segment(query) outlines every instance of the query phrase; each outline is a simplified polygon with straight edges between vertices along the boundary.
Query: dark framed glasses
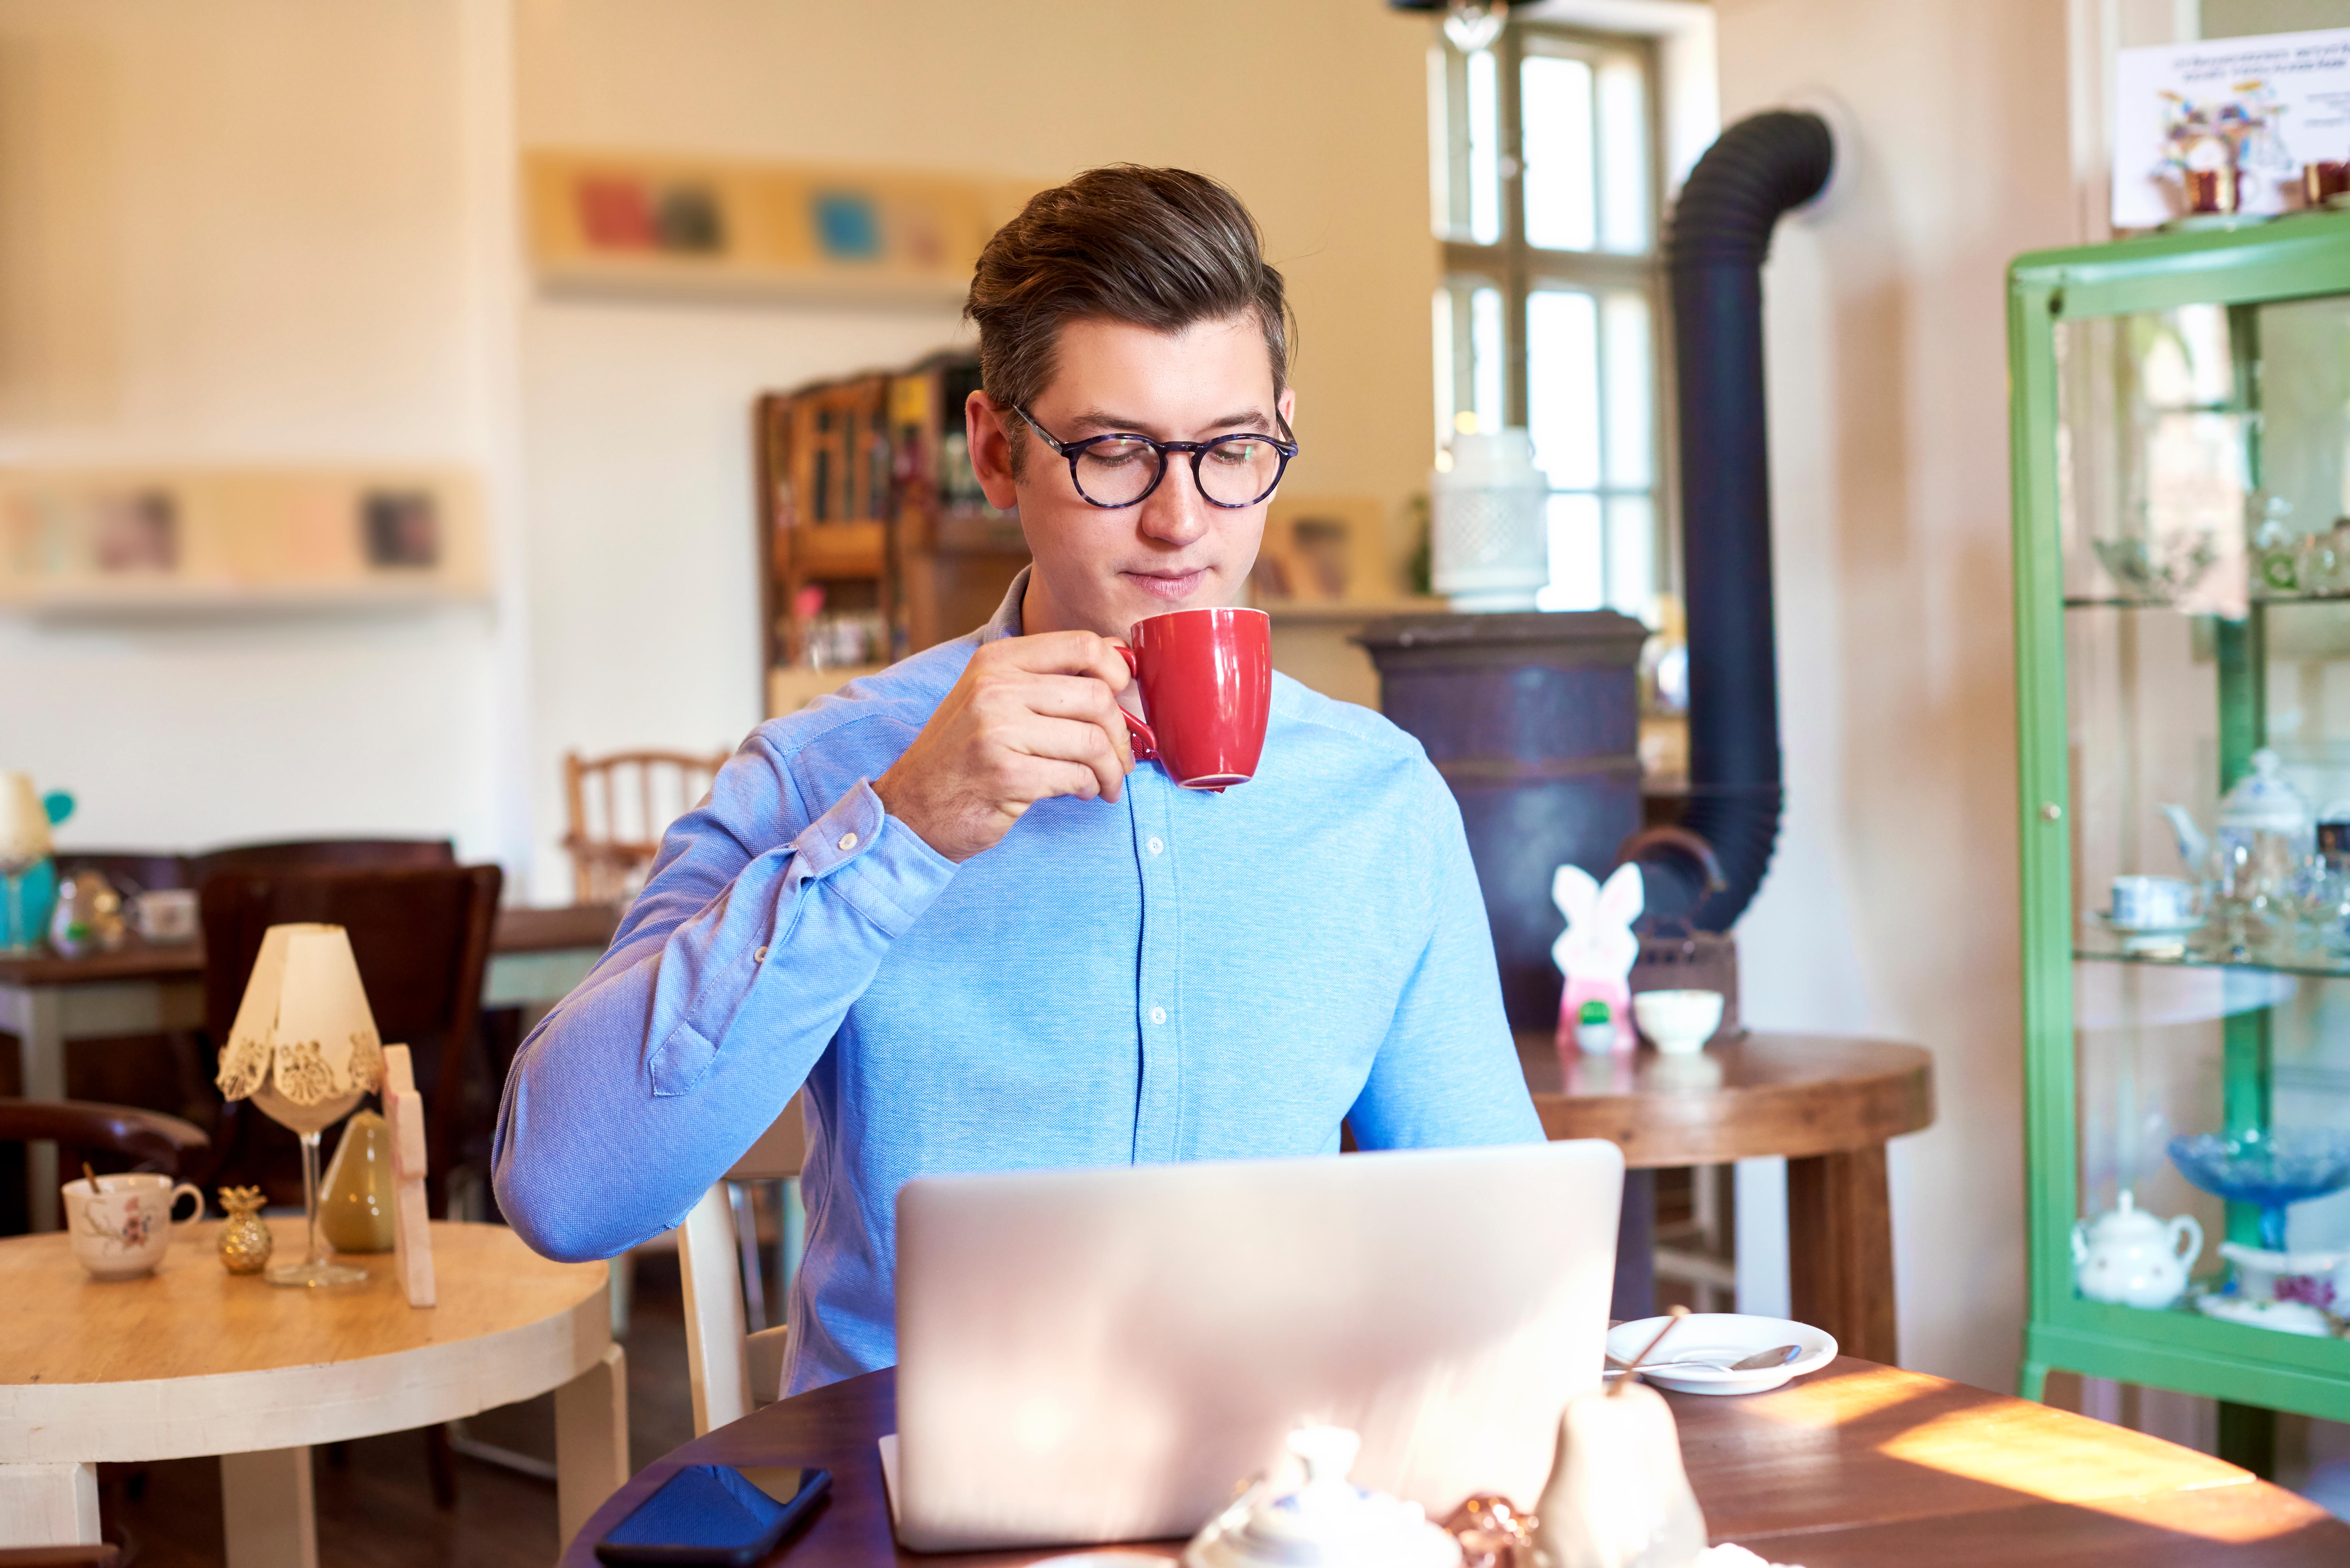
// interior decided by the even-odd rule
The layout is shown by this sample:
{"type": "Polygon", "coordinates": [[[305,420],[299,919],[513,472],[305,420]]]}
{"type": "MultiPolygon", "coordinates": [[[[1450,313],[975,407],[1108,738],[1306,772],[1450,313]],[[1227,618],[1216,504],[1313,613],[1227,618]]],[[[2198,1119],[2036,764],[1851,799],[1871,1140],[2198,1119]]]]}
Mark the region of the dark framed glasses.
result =
{"type": "Polygon", "coordinates": [[[1138,504],[1154,492],[1165,476],[1170,453],[1188,454],[1201,494],[1212,505],[1231,510],[1253,506],[1271,495],[1300,448],[1284,420],[1276,412],[1280,439],[1259,432],[1239,432],[1203,441],[1159,441],[1134,433],[1111,433],[1065,443],[1045,431],[1024,408],[1015,410],[1042,441],[1068,462],[1074,484],[1082,499],[1100,509],[1121,509],[1138,504]]]}

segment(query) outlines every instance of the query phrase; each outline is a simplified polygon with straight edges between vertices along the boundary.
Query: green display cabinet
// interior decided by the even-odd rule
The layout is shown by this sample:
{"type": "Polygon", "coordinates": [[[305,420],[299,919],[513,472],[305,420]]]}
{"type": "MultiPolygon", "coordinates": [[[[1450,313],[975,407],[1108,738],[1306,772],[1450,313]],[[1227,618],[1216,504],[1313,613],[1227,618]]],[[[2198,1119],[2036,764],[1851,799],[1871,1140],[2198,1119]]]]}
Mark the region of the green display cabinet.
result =
{"type": "Polygon", "coordinates": [[[2266,1473],[2273,1410],[2350,1418],[2350,214],[2324,213],[2019,257],[2009,289],[2031,1298],[2021,1387],[2038,1398],[2053,1368],[2218,1398],[2223,1452],[2266,1473]]]}

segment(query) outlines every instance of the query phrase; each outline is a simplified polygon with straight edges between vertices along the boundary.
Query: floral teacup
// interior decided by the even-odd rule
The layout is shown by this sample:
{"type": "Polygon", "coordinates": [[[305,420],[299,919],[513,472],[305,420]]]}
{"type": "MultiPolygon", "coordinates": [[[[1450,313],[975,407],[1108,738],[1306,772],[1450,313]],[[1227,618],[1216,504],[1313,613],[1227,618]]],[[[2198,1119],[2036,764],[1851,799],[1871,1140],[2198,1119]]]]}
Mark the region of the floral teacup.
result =
{"type": "Polygon", "coordinates": [[[88,1179],[66,1183],[62,1190],[68,1231],[75,1257],[92,1276],[100,1280],[126,1280],[151,1272],[161,1260],[176,1230],[203,1218],[204,1201],[199,1189],[161,1175],[126,1174],[97,1177],[95,1191],[88,1179]],[[187,1219],[174,1221],[171,1214],[182,1194],[194,1199],[195,1210],[187,1219]]]}

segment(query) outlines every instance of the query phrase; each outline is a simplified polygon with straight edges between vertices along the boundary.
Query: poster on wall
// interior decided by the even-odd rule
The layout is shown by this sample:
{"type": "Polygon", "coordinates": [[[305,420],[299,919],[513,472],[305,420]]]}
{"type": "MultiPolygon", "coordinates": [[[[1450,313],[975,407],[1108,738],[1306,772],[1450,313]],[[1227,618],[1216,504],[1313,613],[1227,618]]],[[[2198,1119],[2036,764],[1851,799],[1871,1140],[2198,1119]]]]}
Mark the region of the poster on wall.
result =
{"type": "Polygon", "coordinates": [[[2350,161],[2350,28],[2219,39],[2121,50],[2116,60],[2112,223],[2117,229],[2152,229],[2193,210],[2187,192],[2189,174],[2232,168],[2236,173],[2237,212],[2267,216],[2298,209],[2303,165],[2350,161]]]}
{"type": "Polygon", "coordinates": [[[0,608],[68,614],[432,603],[486,597],[490,571],[475,481],[463,470],[40,470],[0,466],[0,608]]]}
{"type": "Polygon", "coordinates": [[[537,149],[524,155],[530,254],[540,280],[557,286],[662,291],[781,292],[818,297],[875,296],[961,300],[981,249],[995,229],[1019,212],[1035,184],[908,170],[875,170],[537,149]]]}

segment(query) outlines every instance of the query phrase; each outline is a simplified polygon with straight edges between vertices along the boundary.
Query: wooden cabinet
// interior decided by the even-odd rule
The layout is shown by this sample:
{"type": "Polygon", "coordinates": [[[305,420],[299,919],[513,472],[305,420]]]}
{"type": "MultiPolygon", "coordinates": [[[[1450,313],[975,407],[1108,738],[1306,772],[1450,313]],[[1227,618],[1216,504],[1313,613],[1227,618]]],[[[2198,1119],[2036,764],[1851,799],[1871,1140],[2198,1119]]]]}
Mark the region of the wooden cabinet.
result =
{"type": "Polygon", "coordinates": [[[940,354],[900,372],[870,374],[761,397],[757,404],[764,690],[805,690],[807,680],[773,681],[767,672],[839,669],[844,679],[965,633],[986,621],[1028,556],[1016,514],[991,508],[972,475],[963,432],[963,403],[980,381],[975,358],[940,354]]]}

